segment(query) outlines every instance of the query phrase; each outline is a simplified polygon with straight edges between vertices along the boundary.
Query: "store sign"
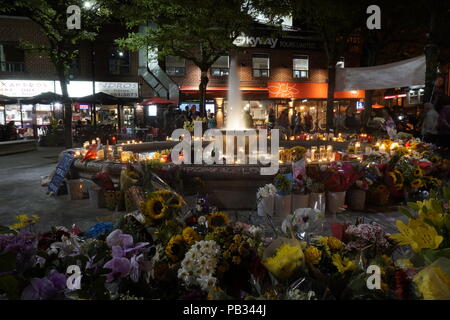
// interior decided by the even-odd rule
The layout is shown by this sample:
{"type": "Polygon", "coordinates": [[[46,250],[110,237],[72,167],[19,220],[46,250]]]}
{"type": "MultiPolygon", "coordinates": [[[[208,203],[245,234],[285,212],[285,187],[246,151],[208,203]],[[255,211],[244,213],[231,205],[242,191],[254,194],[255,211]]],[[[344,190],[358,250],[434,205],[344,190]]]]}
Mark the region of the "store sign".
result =
{"type": "MultiPolygon", "coordinates": [[[[0,94],[11,97],[20,97],[22,98],[35,96],[45,92],[54,92],[58,94],[62,94],[62,92],[59,81],[21,80],[0,80],[0,94]]],[[[95,82],[95,93],[102,92],[118,97],[139,97],[139,87],[137,82],[95,82]]],[[[93,94],[93,90],[92,81],[71,81],[67,87],[70,98],[81,97],[93,94]]]]}
{"type": "Polygon", "coordinates": [[[55,81],[48,81],[26,80],[0,80],[0,94],[11,97],[31,97],[40,94],[44,92],[54,92],[55,86],[55,81]]]}
{"type": "Polygon", "coordinates": [[[303,39],[299,39],[294,37],[276,38],[259,36],[251,36],[243,34],[235,39],[233,44],[239,47],[255,48],[288,49],[318,49],[318,42],[303,39]]]}
{"type": "Polygon", "coordinates": [[[393,99],[405,97],[408,95],[404,94],[397,94],[399,95],[384,96],[384,99],[393,99]]]}

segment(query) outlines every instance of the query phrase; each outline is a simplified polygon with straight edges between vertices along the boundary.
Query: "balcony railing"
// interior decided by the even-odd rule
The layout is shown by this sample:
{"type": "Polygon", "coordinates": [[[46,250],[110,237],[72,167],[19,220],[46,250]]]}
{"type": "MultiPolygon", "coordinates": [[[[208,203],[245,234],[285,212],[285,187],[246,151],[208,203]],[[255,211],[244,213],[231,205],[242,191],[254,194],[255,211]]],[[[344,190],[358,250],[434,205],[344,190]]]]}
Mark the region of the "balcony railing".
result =
{"type": "Polygon", "coordinates": [[[25,68],[25,64],[22,62],[0,62],[0,72],[6,72],[11,73],[24,72],[25,68]]]}

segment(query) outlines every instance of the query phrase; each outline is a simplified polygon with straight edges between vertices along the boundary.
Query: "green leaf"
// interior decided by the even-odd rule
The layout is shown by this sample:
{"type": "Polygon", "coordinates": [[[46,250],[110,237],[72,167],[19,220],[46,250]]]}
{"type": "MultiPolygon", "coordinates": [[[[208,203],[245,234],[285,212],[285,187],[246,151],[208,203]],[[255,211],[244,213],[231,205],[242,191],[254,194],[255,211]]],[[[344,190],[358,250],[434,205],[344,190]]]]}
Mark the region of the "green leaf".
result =
{"type": "Polygon", "coordinates": [[[18,283],[16,279],[11,275],[3,275],[1,276],[0,277],[0,292],[2,291],[6,294],[9,299],[13,300],[18,299],[18,283]]]}
{"type": "Polygon", "coordinates": [[[11,272],[15,270],[16,266],[16,253],[10,252],[5,252],[7,253],[0,254],[0,273],[7,272],[11,272]]]}
{"type": "Polygon", "coordinates": [[[414,210],[417,211],[420,209],[418,204],[415,202],[407,202],[407,205],[414,210]]]}
{"type": "Polygon", "coordinates": [[[446,202],[450,201],[450,188],[446,187],[444,187],[443,190],[444,200],[445,198],[446,202]]]}
{"type": "Polygon", "coordinates": [[[403,214],[411,219],[414,219],[414,217],[412,213],[406,208],[404,207],[399,207],[399,211],[403,214]]]}
{"type": "Polygon", "coordinates": [[[422,250],[421,254],[423,257],[425,261],[426,265],[432,264],[435,261],[439,258],[442,257],[449,258],[450,260],[450,248],[446,248],[444,249],[436,250],[428,249],[422,250]]]}
{"type": "Polygon", "coordinates": [[[0,225],[0,234],[17,234],[17,231],[10,229],[9,227],[0,225]]]}

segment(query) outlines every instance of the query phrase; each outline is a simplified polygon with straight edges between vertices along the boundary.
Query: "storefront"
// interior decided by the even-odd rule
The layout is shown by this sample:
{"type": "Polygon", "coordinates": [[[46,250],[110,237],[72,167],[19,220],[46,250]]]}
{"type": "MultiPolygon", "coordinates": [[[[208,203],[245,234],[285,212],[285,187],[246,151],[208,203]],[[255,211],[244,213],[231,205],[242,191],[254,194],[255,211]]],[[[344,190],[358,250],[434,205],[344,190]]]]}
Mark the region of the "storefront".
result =
{"type": "MultiPolygon", "coordinates": [[[[130,82],[95,82],[95,92],[103,92],[118,98],[124,103],[120,105],[103,105],[97,106],[97,121],[101,124],[114,124],[126,127],[135,125],[135,113],[134,109],[135,105],[134,101],[139,97],[138,83],[130,82]]],[[[53,92],[61,95],[61,89],[58,81],[34,80],[0,80],[0,94],[20,99],[35,96],[45,92],[53,92]]],[[[13,105],[0,106],[0,124],[4,124],[12,120],[17,127],[26,128],[31,127],[32,119],[32,105],[27,105],[18,103],[13,105]]],[[[36,121],[38,126],[48,125],[52,119],[58,120],[63,118],[63,109],[61,103],[56,103],[49,105],[36,105],[36,121]]],[[[71,81],[68,86],[68,90],[70,98],[81,97],[93,94],[93,87],[91,81],[71,81]]],[[[85,122],[92,120],[92,104],[73,103],[73,121],[81,120],[85,122]]]]}

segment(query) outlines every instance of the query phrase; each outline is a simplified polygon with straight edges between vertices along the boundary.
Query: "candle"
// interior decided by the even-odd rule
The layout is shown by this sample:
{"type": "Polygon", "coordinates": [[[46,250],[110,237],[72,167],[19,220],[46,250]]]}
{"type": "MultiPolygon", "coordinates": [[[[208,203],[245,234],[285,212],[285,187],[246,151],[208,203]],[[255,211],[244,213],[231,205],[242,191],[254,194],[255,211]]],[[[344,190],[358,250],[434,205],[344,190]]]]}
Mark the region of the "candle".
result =
{"type": "Polygon", "coordinates": [[[381,145],[379,149],[379,151],[385,153],[386,151],[386,147],[384,143],[382,144],[381,145]]]}
{"type": "Polygon", "coordinates": [[[332,145],[328,145],[327,148],[327,158],[329,161],[333,161],[334,160],[333,147],[332,145]]]}
{"type": "Polygon", "coordinates": [[[98,150],[97,153],[97,159],[104,159],[105,153],[104,155],[104,150],[98,150]]]}
{"type": "Polygon", "coordinates": [[[359,141],[355,143],[355,153],[360,153],[361,151],[361,144],[359,141]]]}
{"type": "Polygon", "coordinates": [[[75,153],[75,157],[79,157],[81,154],[80,150],[76,150],[75,153]]]}

